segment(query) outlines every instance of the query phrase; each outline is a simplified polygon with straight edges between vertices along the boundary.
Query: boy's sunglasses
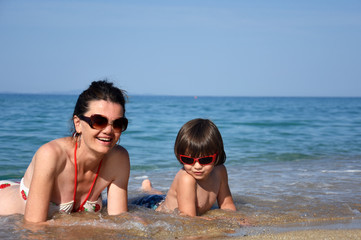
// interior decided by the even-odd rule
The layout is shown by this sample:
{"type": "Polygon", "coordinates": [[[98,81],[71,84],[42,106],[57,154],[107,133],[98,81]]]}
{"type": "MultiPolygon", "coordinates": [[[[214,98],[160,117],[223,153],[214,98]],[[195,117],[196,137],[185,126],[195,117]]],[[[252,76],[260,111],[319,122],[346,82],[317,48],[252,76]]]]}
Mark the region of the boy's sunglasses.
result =
{"type": "Polygon", "coordinates": [[[189,156],[183,155],[179,155],[179,157],[180,161],[184,164],[190,165],[194,165],[196,161],[201,165],[207,165],[211,164],[215,161],[217,154],[216,152],[215,154],[208,156],[203,157],[195,158],[189,156]]]}
{"type": "Polygon", "coordinates": [[[120,133],[121,132],[125,131],[127,128],[128,122],[127,118],[123,117],[117,119],[110,123],[109,122],[107,117],[104,116],[99,114],[94,114],[89,117],[83,116],[85,115],[79,115],[78,118],[88,123],[90,127],[94,129],[101,130],[107,127],[109,123],[110,125],[112,125],[114,132],[120,133]]]}

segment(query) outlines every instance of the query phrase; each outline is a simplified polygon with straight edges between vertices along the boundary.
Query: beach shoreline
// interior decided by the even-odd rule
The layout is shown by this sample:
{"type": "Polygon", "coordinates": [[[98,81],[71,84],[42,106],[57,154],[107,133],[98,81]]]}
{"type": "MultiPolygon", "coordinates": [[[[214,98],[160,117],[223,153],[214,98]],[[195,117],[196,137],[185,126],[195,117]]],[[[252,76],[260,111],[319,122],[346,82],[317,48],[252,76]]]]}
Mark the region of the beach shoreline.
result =
{"type": "Polygon", "coordinates": [[[258,240],[269,239],[273,240],[304,239],[361,239],[361,218],[350,218],[352,219],[324,220],[317,220],[304,222],[300,222],[262,226],[246,227],[228,237],[233,239],[258,240]]]}
{"type": "Polygon", "coordinates": [[[301,219],[289,222],[282,223],[279,218],[266,222],[261,222],[255,223],[250,226],[243,226],[239,221],[235,221],[236,216],[227,212],[223,212],[226,215],[220,215],[223,211],[217,210],[212,210],[213,214],[216,218],[212,220],[197,218],[181,217],[177,215],[170,215],[159,213],[155,213],[149,210],[138,208],[133,208],[130,212],[117,216],[98,215],[82,213],[75,213],[71,215],[59,214],[55,216],[43,230],[34,232],[26,229],[22,224],[22,215],[17,215],[0,218],[0,220],[3,224],[0,234],[0,239],[18,239],[24,237],[29,238],[34,237],[38,239],[51,239],[55,236],[62,236],[62,239],[95,239],[101,237],[105,239],[121,238],[136,239],[231,239],[258,240],[269,239],[273,240],[304,239],[361,239],[361,217],[357,217],[332,219],[310,219],[305,221],[301,219]],[[228,215],[228,219],[223,217],[228,215]]]}
{"type": "Polygon", "coordinates": [[[290,231],[279,233],[271,233],[249,236],[241,237],[236,239],[253,240],[292,240],[297,240],[316,239],[339,240],[339,239],[348,240],[354,240],[361,239],[361,229],[335,229],[331,230],[325,229],[316,229],[314,230],[306,230],[290,231]]]}

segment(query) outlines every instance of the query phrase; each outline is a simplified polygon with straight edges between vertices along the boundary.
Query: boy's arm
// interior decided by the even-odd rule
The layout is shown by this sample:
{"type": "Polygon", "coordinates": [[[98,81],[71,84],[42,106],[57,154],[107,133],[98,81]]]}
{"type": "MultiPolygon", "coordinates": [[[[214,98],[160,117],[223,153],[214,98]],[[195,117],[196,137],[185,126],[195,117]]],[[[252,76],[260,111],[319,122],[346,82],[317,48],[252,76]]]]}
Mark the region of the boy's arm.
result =
{"type": "Polygon", "coordinates": [[[236,211],[236,208],[234,203],[233,200],[230,189],[229,190],[228,180],[228,176],[226,168],[224,165],[220,165],[219,168],[219,174],[221,182],[221,183],[219,191],[217,198],[217,201],[220,209],[226,209],[236,211]]]}
{"type": "Polygon", "coordinates": [[[196,182],[194,178],[190,176],[186,173],[185,173],[181,175],[177,185],[177,190],[178,211],[179,209],[181,215],[186,215],[191,216],[193,217],[197,215],[196,202],[196,182]]]}

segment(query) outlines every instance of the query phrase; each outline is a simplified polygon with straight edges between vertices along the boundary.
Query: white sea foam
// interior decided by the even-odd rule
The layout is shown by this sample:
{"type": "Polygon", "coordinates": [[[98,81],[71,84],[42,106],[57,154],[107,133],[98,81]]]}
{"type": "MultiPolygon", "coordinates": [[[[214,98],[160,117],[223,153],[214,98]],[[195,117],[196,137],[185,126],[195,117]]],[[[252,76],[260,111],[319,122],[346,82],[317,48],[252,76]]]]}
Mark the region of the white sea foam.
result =
{"type": "Polygon", "coordinates": [[[361,173],[361,170],[321,170],[322,173],[361,173]]]}
{"type": "Polygon", "coordinates": [[[139,179],[137,180],[141,179],[145,179],[150,178],[146,175],[142,175],[144,176],[139,176],[133,178],[135,179],[139,179]]]}
{"type": "Polygon", "coordinates": [[[361,212],[359,210],[355,209],[351,209],[352,212],[358,215],[361,214],[361,212]]]}

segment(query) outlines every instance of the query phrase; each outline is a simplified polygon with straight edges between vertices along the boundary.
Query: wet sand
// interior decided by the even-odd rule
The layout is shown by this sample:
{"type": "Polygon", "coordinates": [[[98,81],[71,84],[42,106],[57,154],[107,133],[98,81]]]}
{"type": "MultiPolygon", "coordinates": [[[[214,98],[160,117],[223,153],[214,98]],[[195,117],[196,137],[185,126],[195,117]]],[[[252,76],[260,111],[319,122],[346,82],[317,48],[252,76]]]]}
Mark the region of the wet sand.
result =
{"type": "Polygon", "coordinates": [[[296,222],[289,224],[280,225],[276,224],[276,225],[269,224],[268,226],[260,227],[256,227],[246,228],[240,231],[235,239],[254,240],[261,240],[265,239],[270,240],[286,240],[290,239],[294,240],[303,239],[325,239],[330,240],[337,239],[361,239],[361,218],[352,218],[350,219],[329,220],[324,219],[304,222],[296,222]]]}
{"type": "Polygon", "coordinates": [[[352,240],[361,239],[361,229],[341,230],[329,230],[319,229],[317,230],[306,230],[294,231],[279,233],[273,233],[256,235],[252,236],[241,237],[238,239],[251,240],[289,240],[296,240],[317,239],[338,240],[343,239],[348,240],[352,240]]]}
{"type": "Polygon", "coordinates": [[[337,220],[321,219],[310,221],[295,221],[291,223],[282,223],[278,222],[279,218],[274,221],[260,223],[250,226],[244,226],[238,221],[242,215],[231,214],[216,210],[208,214],[219,219],[209,220],[201,218],[189,218],[138,210],[118,216],[95,215],[80,213],[75,213],[71,215],[59,215],[48,224],[37,229],[26,228],[22,223],[22,215],[0,218],[2,225],[0,228],[0,239],[115,239],[222,239],[234,239],[255,240],[272,239],[276,240],[301,239],[361,239],[361,218],[346,218],[337,220]]]}
{"type": "Polygon", "coordinates": [[[327,204],[311,208],[310,206],[306,212],[302,206],[298,208],[289,202],[287,206],[283,202],[279,205],[271,204],[272,208],[263,202],[252,201],[252,206],[244,202],[237,202],[239,211],[234,212],[215,209],[209,211],[201,217],[188,217],[157,212],[136,206],[130,206],[129,212],[116,216],[108,216],[105,210],[100,214],[81,213],[65,214],[57,214],[44,226],[39,229],[33,229],[26,227],[22,224],[22,215],[0,217],[0,239],[69,239],[194,239],[272,239],[357,239],[361,239],[361,218],[359,204],[346,204],[355,211],[348,211],[342,207],[338,209],[327,204]],[[325,209],[333,209],[329,213],[325,209]],[[248,225],[244,225],[245,219],[248,225]]]}

